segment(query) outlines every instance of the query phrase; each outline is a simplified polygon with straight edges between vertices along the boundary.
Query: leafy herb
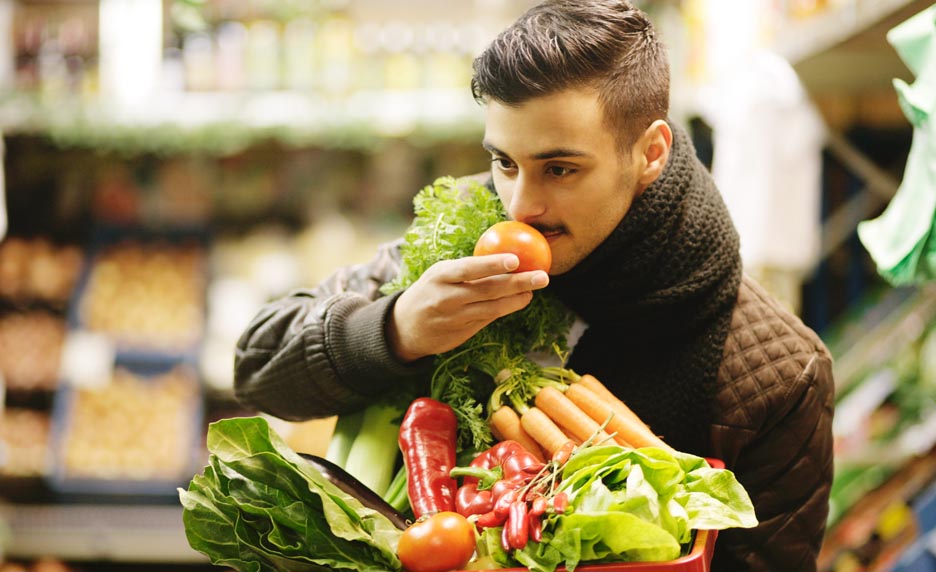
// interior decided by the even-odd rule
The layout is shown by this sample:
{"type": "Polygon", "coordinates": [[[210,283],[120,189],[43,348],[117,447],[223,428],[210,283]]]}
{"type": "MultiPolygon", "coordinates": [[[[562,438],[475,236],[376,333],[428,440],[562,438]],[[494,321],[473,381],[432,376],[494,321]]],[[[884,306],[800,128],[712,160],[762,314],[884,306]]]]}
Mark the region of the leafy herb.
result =
{"type": "MultiPolygon", "coordinates": [[[[526,356],[532,352],[551,352],[563,357],[567,351],[566,334],[574,317],[556,298],[543,291],[537,291],[527,308],[494,321],[459,347],[437,356],[432,382],[432,396],[451,405],[459,420],[459,448],[485,449],[494,442],[487,423],[487,404],[495,389],[494,381],[505,384],[498,394],[533,395],[535,386],[555,374],[554,369],[543,369],[526,356]]],[[[480,235],[493,224],[506,219],[506,213],[497,195],[474,179],[443,177],[421,190],[414,199],[414,220],[403,237],[401,271],[396,280],[384,285],[381,292],[388,294],[404,289],[412,284],[431,266],[439,261],[470,256],[480,235]]]]}
{"type": "Polygon", "coordinates": [[[401,531],[387,518],[336,487],[287,446],[262,417],[224,419],[211,424],[208,431],[209,464],[200,475],[194,477],[187,491],[179,489],[186,535],[191,546],[209,557],[214,564],[231,567],[241,572],[259,572],[263,570],[303,571],[350,570],[361,572],[401,570],[396,551],[401,531]]]}

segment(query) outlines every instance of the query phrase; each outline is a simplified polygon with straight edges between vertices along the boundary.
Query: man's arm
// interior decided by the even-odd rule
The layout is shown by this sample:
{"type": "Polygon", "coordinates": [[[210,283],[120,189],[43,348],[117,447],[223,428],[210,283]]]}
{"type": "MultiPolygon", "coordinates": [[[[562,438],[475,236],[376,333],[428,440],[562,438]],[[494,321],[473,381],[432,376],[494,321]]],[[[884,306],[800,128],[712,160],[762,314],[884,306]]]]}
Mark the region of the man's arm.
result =
{"type": "Polygon", "coordinates": [[[492,254],[437,262],[403,293],[384,297],[378,288],[397,275],[400,263],[400,242],[383,246],[375,259],[368,264],[341,270],[315,289],[301,290],[264,307],[239,340],[235,356],[235,393],[239,400],[278,417],[293,420],[327,416],[360,409],[395,387],[407,377],[427,372],[431,357],[458,347],[491,321],[527,306],[532,297],[532,291],[547,286],[549,277],[542,271],[512,272],[520,262],[515,254],[492,254]]]}
{"type": "MultiPolygon", "coordinates": [[[[730,529],[721,532],[717,539],[713,570],[777,571],[808,572],[816,570],[816,559],[824,536],[833,468],[833,443],[831,429],[834,401],[834,392],[831,361],[828,355],[816,354],[784,395],[758,396],[764,400],[785,403],[775,418],[763,420],[767,423],[740,452],[737,463],[731,467],[752,498],[760,524],[753,530],[730,529]]],[[[738,430],[734,428],[723,428],[727,431],[738,430]]]]}
{"type": "Polygon", "coordinates": [[[400,262],[399,241],[381,247],[373,260],[366,264],[341,269],[315,288],[300,290],[266,305],[257,315],[238,341],[235,356],[235,394],[239,400],[257,409],[284,419],[297,420],[329,416],[362,408],[383,392],[405,378],[422,372],[429,364],[424,360],[406,364],[397,359],[388,348],[385,330],[398,295],[386,297],[380,294],[379,287],[396,276],[400,262]]]}

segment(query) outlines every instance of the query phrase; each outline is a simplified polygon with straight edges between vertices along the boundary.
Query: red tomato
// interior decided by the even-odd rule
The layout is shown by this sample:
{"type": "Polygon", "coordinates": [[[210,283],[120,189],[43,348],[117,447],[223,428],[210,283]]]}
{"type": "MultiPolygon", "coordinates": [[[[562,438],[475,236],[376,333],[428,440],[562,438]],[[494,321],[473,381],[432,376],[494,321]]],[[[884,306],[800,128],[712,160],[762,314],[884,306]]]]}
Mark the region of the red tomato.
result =
{"type": "Polygon", "coordinates": [[[551,250],[548,242],[542,234],[530,225],[516,221],[503,221],[493,225],[484,232],[475,244],[474,256],[499,253],[514,253],[520,258],[520,265],[514,272],[521,272],[535,270],[549,271],[552,260],[551,250]]]}
{"type": "Polygon", "coordinates": [[[398,544],[398,555],[405,570],[412,572],[444,572],[464,569],[475,551],[476,542],[474,526],[463,516],[454,512],[439,512],[426,519],[418,521],[404,531],[398,544]]]}

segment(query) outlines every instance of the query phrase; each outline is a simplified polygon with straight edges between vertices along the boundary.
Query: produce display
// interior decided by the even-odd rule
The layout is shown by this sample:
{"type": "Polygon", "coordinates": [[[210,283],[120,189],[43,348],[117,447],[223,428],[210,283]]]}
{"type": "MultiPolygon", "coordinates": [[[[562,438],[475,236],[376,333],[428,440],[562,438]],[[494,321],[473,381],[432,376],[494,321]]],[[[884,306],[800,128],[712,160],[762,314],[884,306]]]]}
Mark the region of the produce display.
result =
{"type": "Polygon", "coordinates": [[[67,301],[79,274],[83,258],[80,250],[74,246],[59,246],[44,238],[29,239],[18,237],[9,237],[0,243],[0,297],[21,301],[39,300],[58,303],[67,301]]]}
{"type": "Polygon", "coordinates": [[[48,413],[20,408],[7,408],[0,417],[0,463],[0,475],[11,476],[43,476],[49,472],[49,449],[50,419],[48,413]]]}
{"type": "Polygon", "coordinates": [[[89,330],[109,335],[124,347],[153,350],[184,351],[201,338],[204,320],[204,296],[205,288],[204,261],[205,255],[201,246],[194,243],[127,239],[106,247],[94,258],[87,281],[78,304],[81,325],[89,330]]]}
{"type": "MultiPolygon", "coordinates": [[[[545,293],[536,292],[526,308],[492,322],[460,347],[437,356],[429,388],[408,387],[360,412],[340,417],[327,456],[351,476],[323,470],[289,449],[262,418],[227,419],[211,424],[208,435],[209,465],[180,493],[188,542],[216,563],[242,571],[279,570],[381,570],[419,572],[520,567],[547,572],[563,567],[570,571],[595,562],[670,561],[691,551],[695,531],[755,526],[757,521],[750,498],[729,470],[711,467],[707,460],[671,449],[596,379],[562,367],[571,313],[545,293]],[[371,496],[354,494],[361,481],[387,503],[382,511],[360,500],[371,496]],[[527,356],[534,352],[552,352],[561,364],[547,367],[527,356]],[[401,531],[395,512],[412,515],[412,524],[401,531]],[[354,476],[352,487],[335,484],[354,476]]],[[[434,262],[473,254],[480,235],[506,217],[499,199],[485,187],[471,181],[442,178],[419,193],[415,200],[416,218],[403,239],[401,275],[382,290],[387,294],[409,286],[434,262]]]]}
{"type": "Polygon", "coordinates": [[[182,365],[163,373],[145,375],[120,367],[115,369],[112,380],[101,388],[72,390],[67,408],[61,418],[63,439],[60,456],[65,478],[119,479],[135,481],[177,479],[191,468],[185,452],[193,449],[192,436],[200,431],[192,408],[199,400],[198,386],[192,371],[182,365]]]}
{"type": "Polygon", "coordinates": [[[47,311],[35,310],[24,312],[13,312],[0,316],[0,373],[10,391],[53,391],[58,385],[59,366],[66,329],[65,320],[47,311]]]}

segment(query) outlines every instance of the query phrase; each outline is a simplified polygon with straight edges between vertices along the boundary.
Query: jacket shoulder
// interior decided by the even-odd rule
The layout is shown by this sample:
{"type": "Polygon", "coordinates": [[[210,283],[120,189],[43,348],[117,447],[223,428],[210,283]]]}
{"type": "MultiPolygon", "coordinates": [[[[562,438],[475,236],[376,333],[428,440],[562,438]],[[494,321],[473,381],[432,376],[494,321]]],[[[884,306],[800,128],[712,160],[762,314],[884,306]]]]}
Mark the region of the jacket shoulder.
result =
{"type": "MultiPolygon", "coordinates": [[[[830,377],[819,373],[831,369],[831,355],[816,333],[783,306],[750,277],[745,276],[740,284],[738,299],[732,315],[731,322],[718,375],[716,418],[719,424],[757,431],[769,422],[774,413],[797,401],[805,391],[830,377]]],[[[825,383],[831,387],[818,387],[821,393],[832,395],[831,383],[825,383]]]]}

